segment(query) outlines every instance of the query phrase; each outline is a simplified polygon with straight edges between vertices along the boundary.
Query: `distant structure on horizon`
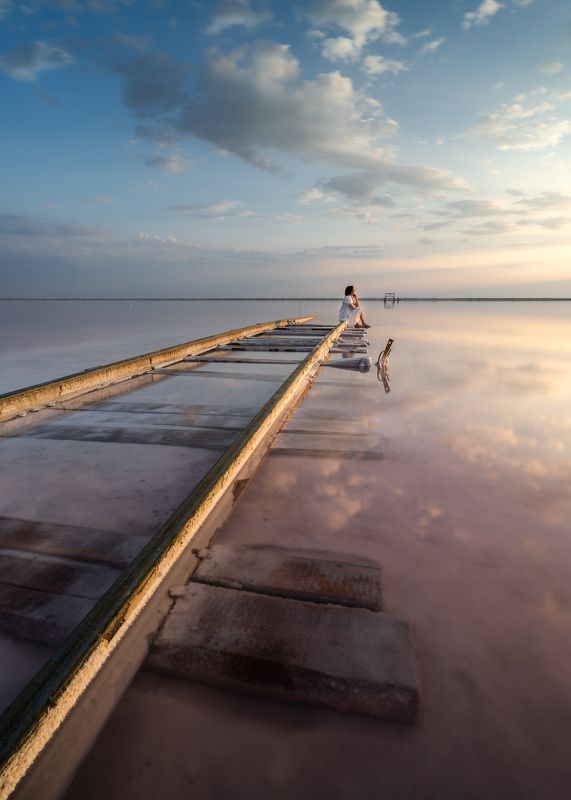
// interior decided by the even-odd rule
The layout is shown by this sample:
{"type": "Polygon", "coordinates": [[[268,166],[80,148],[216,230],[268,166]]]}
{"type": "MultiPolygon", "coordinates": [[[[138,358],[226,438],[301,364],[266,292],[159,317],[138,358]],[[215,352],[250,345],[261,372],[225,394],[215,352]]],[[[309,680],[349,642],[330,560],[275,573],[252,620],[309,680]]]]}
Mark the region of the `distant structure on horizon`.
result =
{"type": "Polygon", "coordinates": [[[395,302],[399,302],[400,298],[396,298],[396,294],[393,292],[385,292],[384,297],[384,307],[393,307],[395,304],[395,302]]]}

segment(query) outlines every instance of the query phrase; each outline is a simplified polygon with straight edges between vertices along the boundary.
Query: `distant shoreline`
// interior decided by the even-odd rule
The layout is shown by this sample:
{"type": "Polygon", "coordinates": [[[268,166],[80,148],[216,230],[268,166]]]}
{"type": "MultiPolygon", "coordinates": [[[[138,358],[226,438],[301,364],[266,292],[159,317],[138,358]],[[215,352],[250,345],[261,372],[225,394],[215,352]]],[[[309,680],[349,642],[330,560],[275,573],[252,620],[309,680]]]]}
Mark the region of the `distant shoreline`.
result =
{"type": "MultiPolygon", "coordinates": [[[[118,298],[106,297],[73,297],[69,298],[61,297],[46,298],[42,297],[0,297],[0,302],[206,302],[224,301],[243,302],[249,301],[266,302],[294,302],[337,301],[340,297],[202,297],[198,298],[188,297],[122,297],[118,298]]],[[[571,302],[571,297],[431,297],[397,297],[395,302],[537,302],[571,302]]],[[[385,297],[362,297],[364,301],[385,302],[385,297]]]]}

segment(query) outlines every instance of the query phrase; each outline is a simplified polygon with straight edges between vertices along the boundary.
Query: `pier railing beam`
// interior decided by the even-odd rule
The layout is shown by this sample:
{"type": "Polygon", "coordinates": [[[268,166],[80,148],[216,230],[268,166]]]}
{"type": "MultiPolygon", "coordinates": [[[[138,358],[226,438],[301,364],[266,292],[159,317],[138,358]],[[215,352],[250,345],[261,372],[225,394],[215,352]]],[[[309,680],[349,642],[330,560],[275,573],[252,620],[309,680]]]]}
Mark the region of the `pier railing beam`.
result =
{"type": "Polygon", "coordinates": [[[13,418],[19,414],[96,389],[143,374],[158,367],[163,367],[181,360],[187,356],[203,353],[241,337],[249,337],[260,333],[294,324],[302,324],[314,319],[314,315],[259,323],[249,326],[176,345],[90,369],[26,388],[0,395],[0,422],[13,418]]]}

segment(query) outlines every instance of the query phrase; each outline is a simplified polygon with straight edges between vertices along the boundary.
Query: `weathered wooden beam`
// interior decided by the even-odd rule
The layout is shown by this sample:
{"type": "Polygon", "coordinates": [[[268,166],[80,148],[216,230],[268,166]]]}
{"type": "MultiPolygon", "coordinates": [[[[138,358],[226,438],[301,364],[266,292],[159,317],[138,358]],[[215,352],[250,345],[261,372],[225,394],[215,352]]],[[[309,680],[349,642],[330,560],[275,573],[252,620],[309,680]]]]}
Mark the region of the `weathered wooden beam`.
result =
{"type": "Polygon", "coordinates": [[[191,341],[97,367],[40,384],[0,395],[0,421],[4,421],[35,408],[73,396],[142,374],[152,369],[182,360],[185,356],[203,353],[242,336],[253,336],[264,331],[293,324],[298,324],[314,318],[310,316],[264,322],[191,341]]]}
{"type": "Polygon", "coordinates": [[[119,697],[147,654],[148,641],[168,609],[170,602],[168,591],[175,581],[184,581],[180,566],[192,558],[191,547],[206,545],[205,528],[211,537],[231,508],[244,469],[263,452],[271,435],[281,423],[286,413],[307,388],[311,376],[345,326],[341,322],[294,370],[184,501],[144,547],[127,568],[0,718],[0,797],[7,797],[17,791],[21,799],[41,797],[46,800],[60,796],[78,762],[82,758],[119,697]]]}

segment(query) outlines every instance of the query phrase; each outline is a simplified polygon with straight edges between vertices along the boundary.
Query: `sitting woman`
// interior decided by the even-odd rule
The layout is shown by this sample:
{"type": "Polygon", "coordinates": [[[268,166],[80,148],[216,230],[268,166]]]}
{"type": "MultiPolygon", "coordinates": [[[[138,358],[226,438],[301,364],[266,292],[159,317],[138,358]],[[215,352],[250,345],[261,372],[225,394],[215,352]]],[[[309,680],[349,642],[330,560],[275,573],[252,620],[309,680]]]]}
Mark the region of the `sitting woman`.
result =
{"type": "Polygon", "coordinates": [[[345,287],[345,295],[342,301],[339,313],[339,322],[346,321],[349,328],[369,328],[371,326],[365,322],[363,310],[360,304],[353,285],[345,287]]]}

